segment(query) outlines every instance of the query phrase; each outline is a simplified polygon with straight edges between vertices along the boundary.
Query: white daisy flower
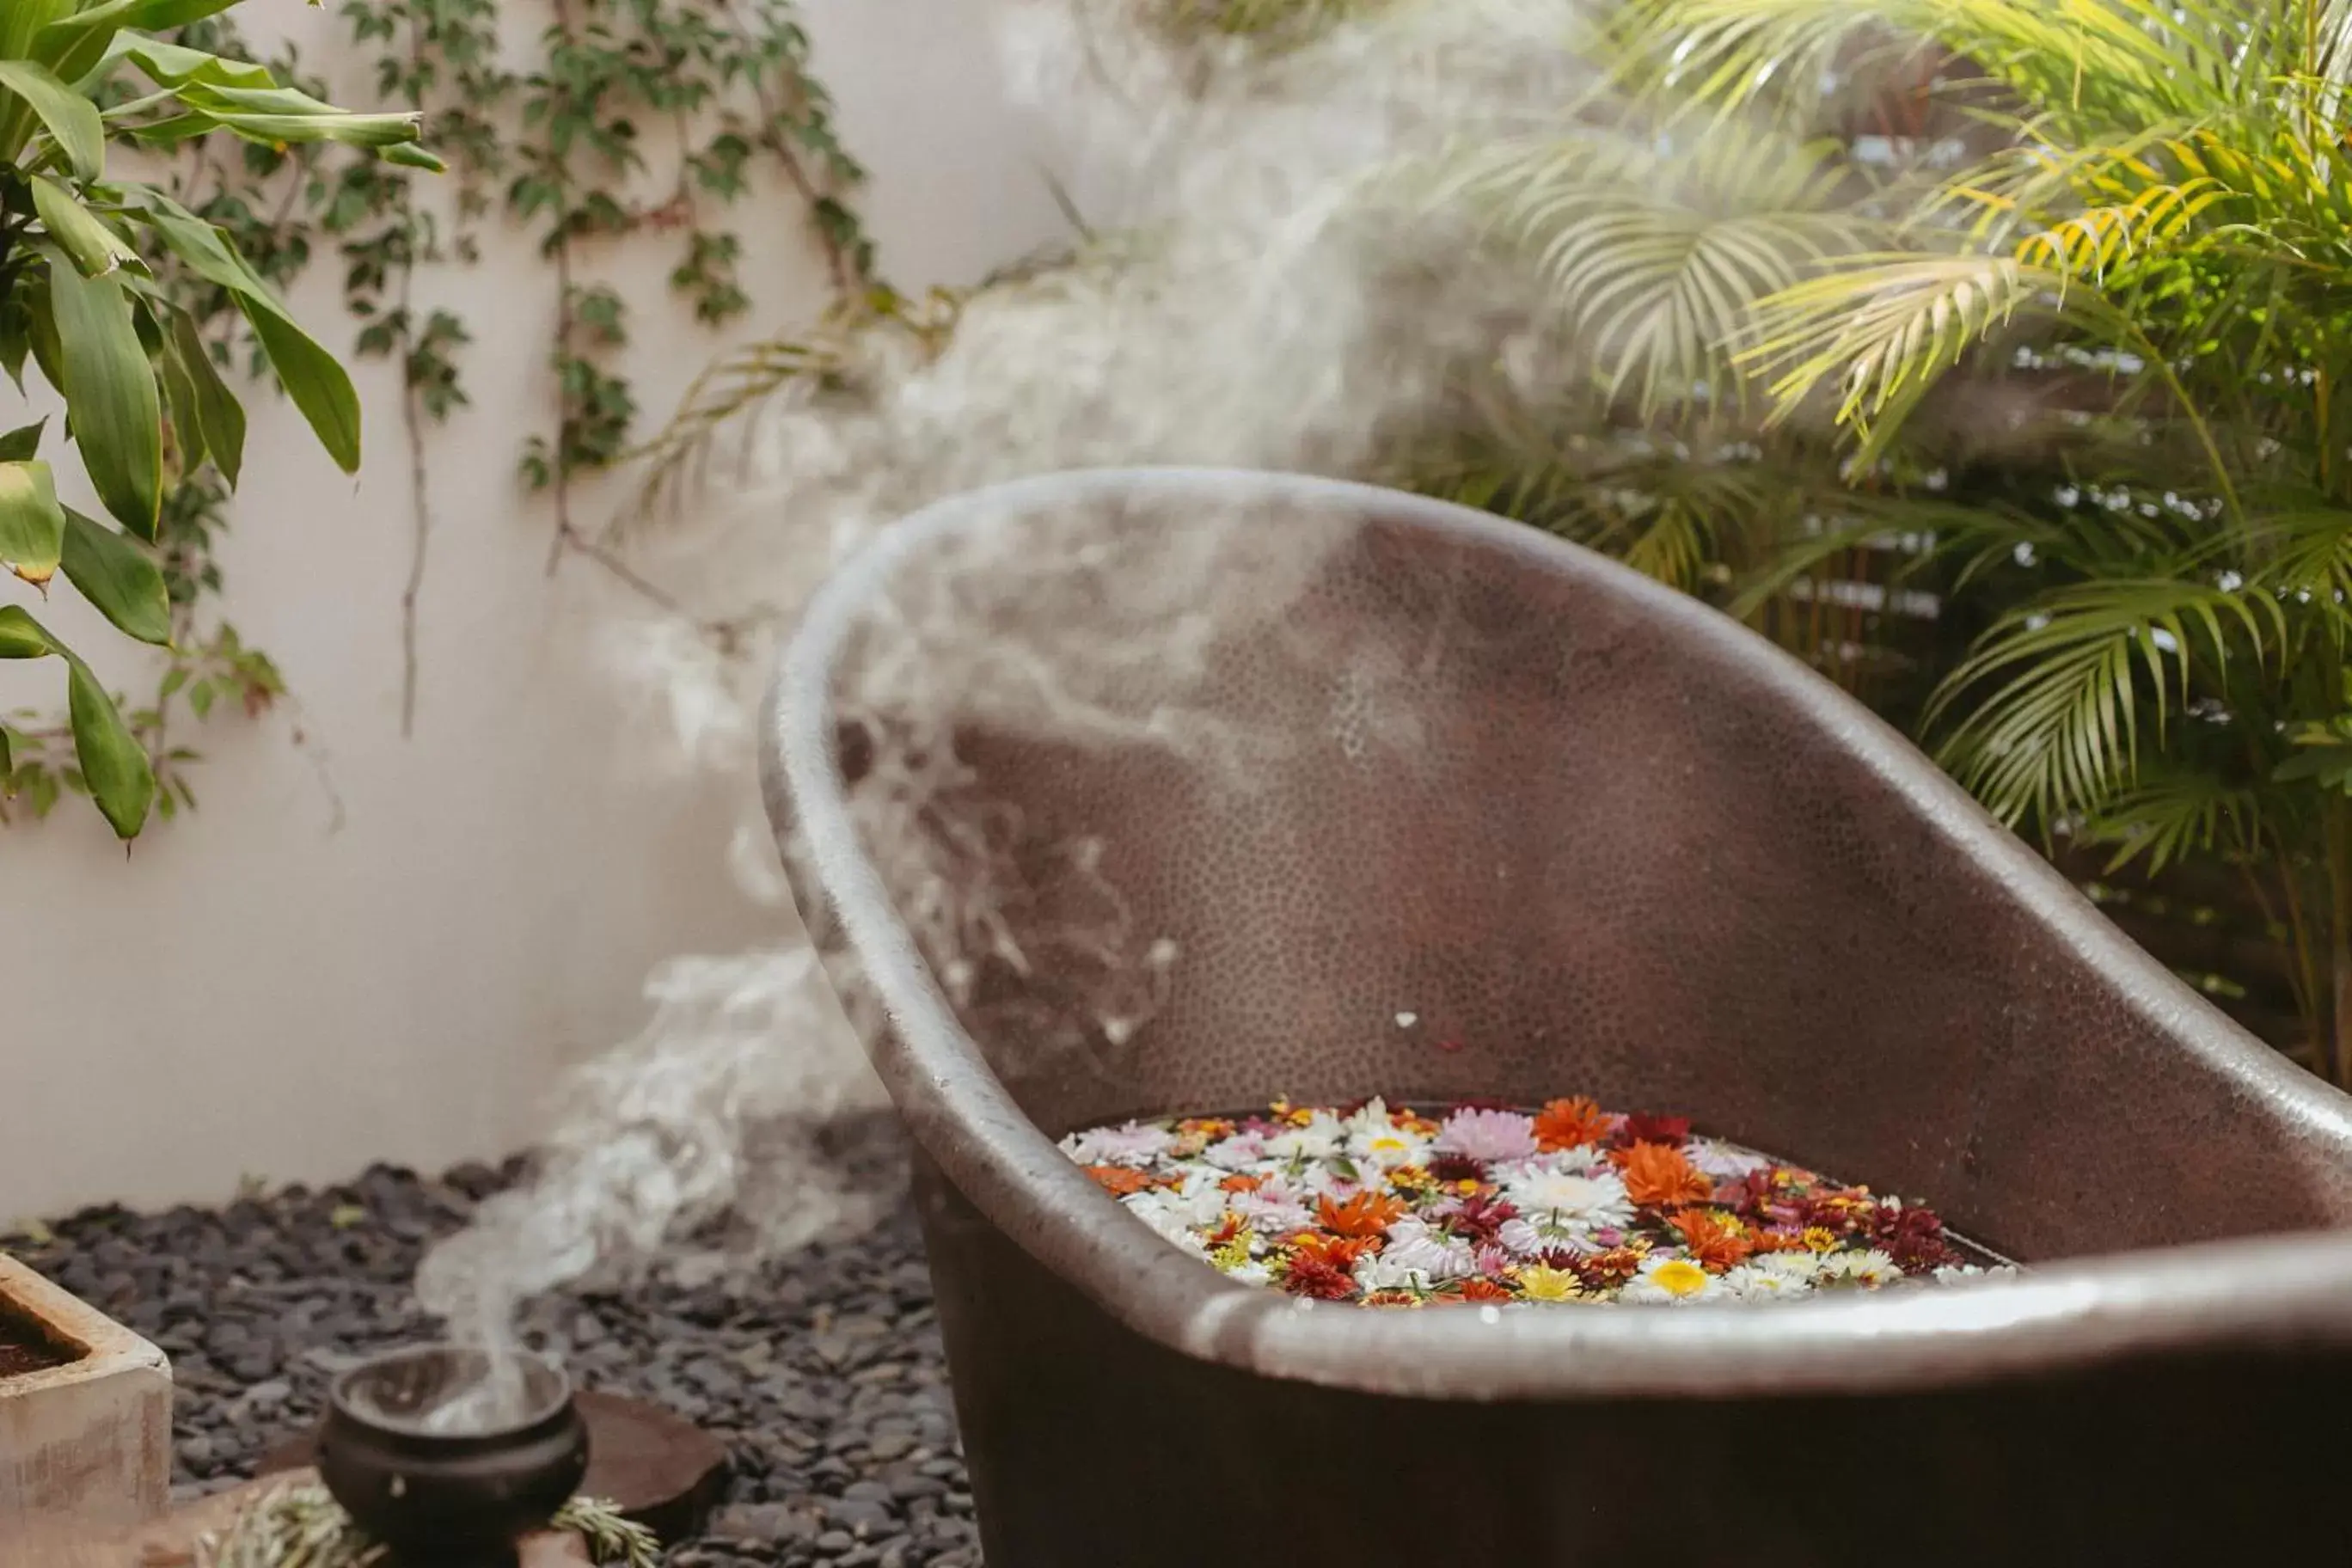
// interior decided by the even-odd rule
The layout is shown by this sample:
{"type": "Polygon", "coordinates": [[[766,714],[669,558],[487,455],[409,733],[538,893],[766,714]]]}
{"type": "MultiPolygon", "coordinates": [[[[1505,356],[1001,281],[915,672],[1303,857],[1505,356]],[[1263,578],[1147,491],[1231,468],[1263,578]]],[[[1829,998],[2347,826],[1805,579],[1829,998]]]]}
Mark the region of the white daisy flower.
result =
{"type": "Polygon", "coordinates": [[[1063,1140],[1060,1147],[1075,1161],[1082,1164],[1108,1164],[1144,1167],[1173,1146],[1175,1136],[1165,1129],[1130,1121],[1121,1127],[1103,1127],[1071,1134],[1063,1140]]]}
{"type": "Polygon", "coordinates": [[[1810,1279],[1801,1279],[1787,1271],[1762,1267],[1759,1264],[1739,1265],[1727,1271],[1720,1280],[1721,1290],[1729,1298],[1745,1301],[1759,1301],[1788,1299],[1808,1293],[1811,1289],[1810,1279]]]}
{"type": "Polygon", "coordinates": [[[1807,1250],[1794,1250],[1764,1254],[1751,1258],[1745,1268],[1769,1272],[1799,1285],[1810,1286],[1814,1282],[1820,1268],[1820,1257],[1807,1250]]]}
{"type": "Polygon", "coordinates": [[[1476,1271],[1475,1257],[1468,1243],[1443,1237],[1418,1219],[1407,1217],[1391,1226],[1388,1244],[1377,1257],[1398,1271],[1421,1273],[1428,1283],[1465,1277],[1476,1271]]]}
{"type": "Polygon", "coordinates": [[[1720,1298],[1722,1284],[1696,1262],[1685,1257],[1654,1254],[1644,1261],[1635,1278],[1622,1287],[1617,1299],[1627,1303],[1684,1304],[1720,1298]]]}
{"type": "Polygon", "coordinates": [[[1286,1161],[1297,1159],[1321,1160],[1339,1152],[1346,1134],[1344,1125],[1329,1111],[1317,1111],[1308,1125],[1286,1128],[1265,1139],[1265,1156],[1269,1159],[1286,1161]]]}
{"type": "Polygon", "coordinates": [[[1417,1132],[1393,1125],[1383,1116],[1377,1126],[1350,1131],[1346,1150],[1352,1158],[1383,1170],[1426,1163],[1432,1140],[1417,1132]]]}
{"type": "Polygon", "coordinates": [[[1502,1194],[1539,1234],[1565,1240],[1584,1237],[1599,1227],[1625,1226],[1633,1218],[1633,1209],[1622,1180],[1614,1174],[1583,1175],[1534,1166],[1512,1172],[1502,1179],[1502,1194]]]}
{"type": "Polygon", "coordinates": [[[1271,1283],[1272,1278],[1269,1270],[1263,1263],[1254,1261],[1223,1269],[1226,1278],[1247,1284],[1264,1286],[1271,1283]]]}
{"type": "Polygon", "coordinates": [[[1846,1285],[1874,1289],[1902,1279],[1903,1272],[1887,1254],[1881,1250],[1872,1249],[1866,1251],[1832,1253],[1821,1258],[1816,1282],[1824,1286],[1846,1285]]]}
{"type": "Polygon", "coordinates": [[[1239,1172],[1257,1164],[1265,1159],[1263,1134],[1248,1131],[1239,1131],[1206,1150],[1200,1157],[1213,1167],[1228,1172],[1239,1172]]]}
{"type": "Polygon", "coordinates": [[[1122,1197],[1121,1204],[1162,1238],[1195,1256],[1206,1257],[1207,1247],[1192,1227],[1192,1223],[1181,1201],[1171,1201],[1171,1195],[1157,1188],[1122,1197]]]}

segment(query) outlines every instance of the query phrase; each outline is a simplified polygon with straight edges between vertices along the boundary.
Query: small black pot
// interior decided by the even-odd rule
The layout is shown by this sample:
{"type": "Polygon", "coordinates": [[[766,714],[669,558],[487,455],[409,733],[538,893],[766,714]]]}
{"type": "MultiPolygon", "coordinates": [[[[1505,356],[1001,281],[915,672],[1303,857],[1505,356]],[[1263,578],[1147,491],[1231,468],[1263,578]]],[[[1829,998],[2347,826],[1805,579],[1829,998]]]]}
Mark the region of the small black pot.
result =
{"type": "Polygon", "coordinates": [[[337,1376],[318,1447],[318,1468],[330,1493],[362,1527],[407,1563],[474,1566],[513,1563],[517,1538],[543,1524],[574,1493],[586,1470],[589,1439],[565,1373],[551,1361],[524,1353],[513,1358],[521,1381],[520,1396],[509,1415],[488,1429],[446,1433],[431,1429],[433,1412],[489,1373],[493,1360],[482,1351],[428,1343],[387,1352],[337,1376]]]}

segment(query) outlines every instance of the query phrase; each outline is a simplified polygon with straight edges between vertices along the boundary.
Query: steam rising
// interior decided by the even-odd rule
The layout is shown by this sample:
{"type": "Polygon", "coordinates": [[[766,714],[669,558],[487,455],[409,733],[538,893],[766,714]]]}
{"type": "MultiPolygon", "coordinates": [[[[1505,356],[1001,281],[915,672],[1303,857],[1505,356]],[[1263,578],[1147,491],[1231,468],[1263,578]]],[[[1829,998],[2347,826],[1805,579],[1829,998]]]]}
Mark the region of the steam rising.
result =
{"type": "MultiPolygon", "coordinates": [[[[753,426],[739,493],[698,499],[692,523],[635,541],[647,566],[707,616],[782,626],[836,560],[925,501],[1008,479],[1068,468],[1173,463],[1346,473],[1362,468],[1393,433],[1435,413],[1464,374],[1509,356],[1538,314],[1536,280],[1488,257],[1466,218],[1415,199],[1409,177],[1455,141],[1552,124],[1586,77],[1567,47],[1559,5],[1475,0],[1401,5],[1287,53],[1174,43],[1152,23],[1149,0],[1037,0],[1010,12],[1003,52],[1015,90],[1086,158],[1073,184],[1093,226],[1133,239],[1092,247],[1073,264],[979,296],[940,353],[885,336],[866,346],[852,394],[782,407],[753,426]]],[[[1265,739],[1230,733],[1181,700],[1217,639],[1279,618],[1332,542],[1330,530],[1236,516],[1161,531],[1111,563],[1099,530],[1049,517],[977,534],[902,582],[838,700],[861,744],[855,805],[866,841],[939,975],[961,1004],[992,965],[1056,976],[1113,1047],[1143,1025],[1182,954],[1133,921],[1087,842],[1059,846],[1049,897],[1011,875],[1009,824],[987,805],[949,736],[959,717],[1072,744],[1152,744],[1221,766],[1265,739]]],[[[892,1197],[827,1155],[819,1130],[881,1097],[807,940],[768,952],[672,961],[653,976],[647,1031],[569,1083],[534,1182],[486,1205],[475,1226],[429,1257],[417,1289],[458,1337],[496,1343],[520,1298],[590,1273],[644,1267],[724,1215],[742,1251],[786,1247],[875,1215],[892,1197]]],[[[682,755],[746,779],[765,657],[728,657],[667,623],[625,625],[614,644],[623,674],[658,697],[682,755]]],[[[733,859],[747,887],[782,904],[762,828],[747,828],[733,859]]]]}

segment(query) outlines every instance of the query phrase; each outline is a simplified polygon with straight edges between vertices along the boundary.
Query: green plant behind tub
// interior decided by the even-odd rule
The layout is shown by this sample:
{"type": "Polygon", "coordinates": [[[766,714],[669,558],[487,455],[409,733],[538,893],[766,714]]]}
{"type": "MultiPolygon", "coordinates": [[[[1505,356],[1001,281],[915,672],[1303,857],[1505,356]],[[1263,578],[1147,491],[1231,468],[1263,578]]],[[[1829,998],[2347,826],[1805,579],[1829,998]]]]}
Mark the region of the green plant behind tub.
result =
{"type": "MultiPolygon", "coordinates": [[[[9,0],[0,11],[0,363],[21,394],[35,376],[63,401],[63,421],[26,415],[0,436],[0,561],[27,599],[45,598],[59,576],[126,637],[162,647],[172,639],[165,574],[154,551],[167,495],[207,465],[233,488],[243,468],[246,415],[196,318],[167,294],[163,279],[174,274],[198,279],[235,302],[275,375],[338,467],[355,471],[361,458],[360,405],[342,365],[309,333],[226,235],[136,175],[142,158],[218,131],[268,147],[332,141],[411,165],[438,166],[416,143],[415,115],[352,113],[281,85],[265,67],[173,44],[152,35],[230,9],[238,0],[9,0]],[[61,501],[55,464],[78,463],[106,518],[90,517],[61,501]]],[[[57,658],[66,669],[68,719],[80,782],[120,837],[140,832],[156,791],[150,758],[92,668],[20,601],[0,605],[0,658],[57,658]]],[[[0,782],[12,774],[8,731],[0,727],[0,782]]]]}

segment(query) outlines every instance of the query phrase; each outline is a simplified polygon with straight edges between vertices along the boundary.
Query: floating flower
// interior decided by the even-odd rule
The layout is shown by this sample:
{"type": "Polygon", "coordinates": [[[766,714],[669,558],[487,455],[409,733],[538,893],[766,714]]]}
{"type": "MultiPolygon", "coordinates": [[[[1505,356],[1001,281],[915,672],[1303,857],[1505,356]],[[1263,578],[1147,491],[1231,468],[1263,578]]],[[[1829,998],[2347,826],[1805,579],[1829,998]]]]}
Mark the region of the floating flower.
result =
{"type": "Polygon", "coordinates": [[[1626,1191],[1633,1202],[1643,1206],[1660,1207],[1706,1202],[1713,1196],[1714,1184],[1692,1167],[1682,1151],[1661,1142],[1635,1142],[1612,1156],[1620,1166],[1626,1191]]]}
{"type": "Polygon", "coordinates": [[[1383,1236],[1391,1224],[1409,1213],[1408,1205],[1401,1200],[1366,1191],[1340,1203],[1326,1195],[1317,1205],[1318,1215],[1325,1230],[1347,1237],[1371,1238],[1383,1236]]]}
{"type": "Polygon", "coordinates": [[[1525,1159],[1538,1152],[1534,1121],[1524,1113],[1501,1110],[1472,1109],[1457,1110],[1444,1121],[1433,1144],[1439,1152],[1488,1163],[1525,1159]]]}
{"type": "Polygon", "coordinates": [[[1679,1146],[1688,1139],[1691,1126],[1689,1118],[1643,1114],[1636,1114],[1624,1118],[1619,1129],[1619,1135],[1629,1143],[1648,1142],[1679,1146]]]}
{"type": "Polygon", "coordinates": [[[1883,1251],[1872,1249],[1860,1252],[1839,1252],[1822,1257],[1815,1282],[1823,1287],[1848,1285],[1874,1289],[1903,1278],[1903,1270],[1883,1251]]]}
{"type": "Polygon", "coordinates": [[[1811,1280],[1797,1279],[1783,1270],[1740,1264],[1721,1275],[1723,1293],[1733,1300],[1751,1301],[1788,1299],[1807,1293],[1811,1288],[1811,1280]]]}
{"type": "Polygon", "coordinates": [[[1570,1270],[1536,1263],[1521,1269],[1518,1278],[1521,1292],[1527,1299],[1540,1301],[1563,1301],[1580,1299],[1583,1294],[1581,1282],[1577,1275],[1570,1270]]]}
{"type": "Polygon", "coordinates": [[[1503,1183],[1503,1194],[1549,1244],[1586,1238],[1598,1227],[1623,1226],[1634,1217],[1626,1183],[1615,1174],[1583,1175],[1530,1167],[1515,1173],[1503,1183]]]}
{"type": "Polygon", "coordinates": [[[1146,1125],[1131,1121],[1120,1127],[1094,1129],[1065,1137],[1060,1147],[1074,1160],[1083,1164],[1147,1165],[1173,1146],[1175,1136],[1163,1127],[1146,1125]]]}
{"type": "Polygon", "coordinates": [[[2011,1271],[1979,1268],[1929,1209],[1837,1183],[1714,1138],[1694,1138],[1679,1118],[1612,1116],[1586,1099],[1554,1100],[1535,1116],[1496,1103],[1460,1102],[1442,1123],[1370,1099],[1343,1110],[1278,1103],[1270,1117],[1205,1117],[1085,1130],[1061,1142],[1089,1177],[1157,1234],[1239,1282],[1276,1287],[1307,1300],[1381,1306],[1582,1301],[1675,1304],[1698,1300],[1769,1303],[1822,1289],[1880,1289],[2011,1271]]]}
{"type": "Polygon", "coordinates": [[[1754,1250],[1754,1245],[1736,1218],[1720,1211],[1699,1208],[1682,1208],[1668,1215],[1667,1224],[1681,1234],[1690,1255],[1704,1267],[1719,1273],[1743,1262],[1754,1250]]]}
{"type": "Polygon", "coordinates": [[[1697,1263],[1688,1258],[1658,1257],[1646,1261],[1634,1278],[1624,1285],[1618,1299],[1625,1301],[1682,1304],[1706,1300],[1717,1293],[1717,1280],[1697,1263]]]}
{"type": "Polygon", "coordinates": [[[1097,1164],[1085,1166],[1085,1173],[1112,1195],[1122,1197],[1142,1191],[1153,1184],[1153,1178],[1145,1172],[1129,1167],[1097,1164]]]}
{"type": "Polygon", "coordinates": [[[1593,1100],[1580,1097],[1549,1100],[1534,1121],[1534,1130],[1540,1150],[1553,1152],[1596,1144],[1607,1138],[1612,1131],[1612,1121],[1593,1100]]]}

